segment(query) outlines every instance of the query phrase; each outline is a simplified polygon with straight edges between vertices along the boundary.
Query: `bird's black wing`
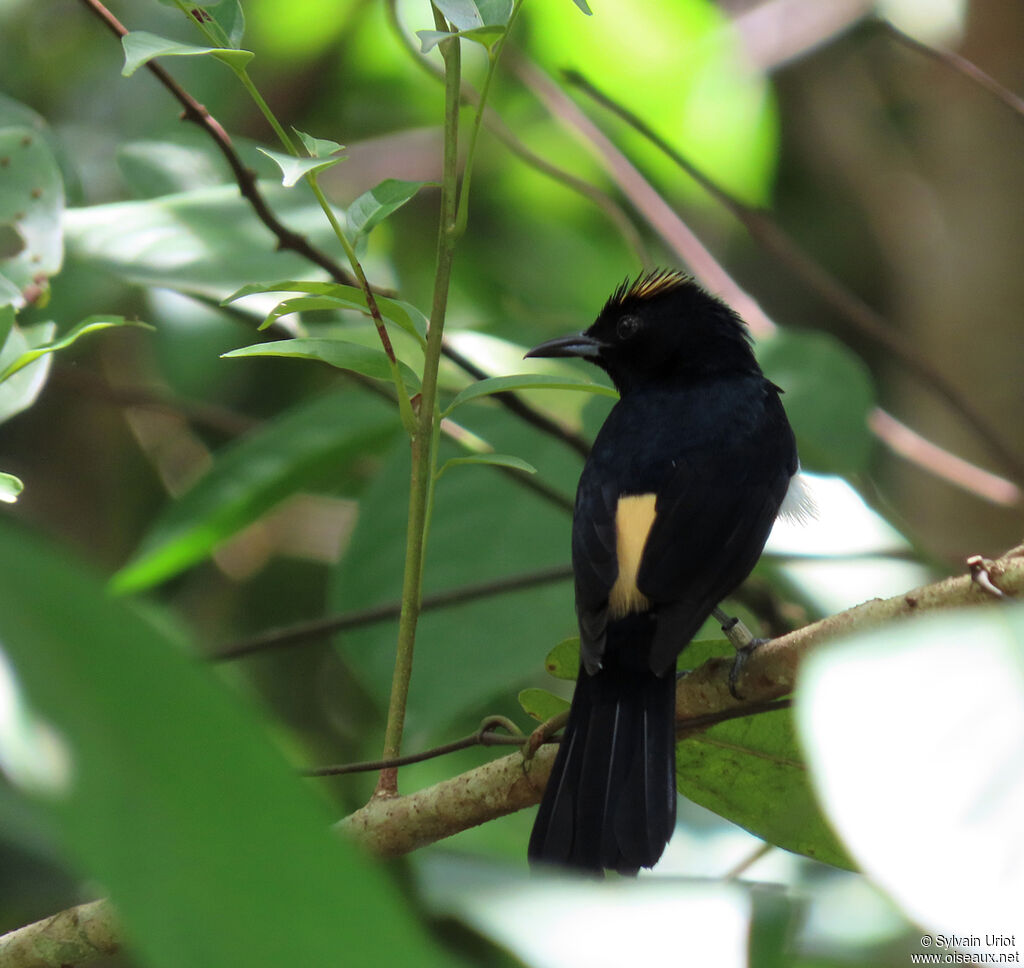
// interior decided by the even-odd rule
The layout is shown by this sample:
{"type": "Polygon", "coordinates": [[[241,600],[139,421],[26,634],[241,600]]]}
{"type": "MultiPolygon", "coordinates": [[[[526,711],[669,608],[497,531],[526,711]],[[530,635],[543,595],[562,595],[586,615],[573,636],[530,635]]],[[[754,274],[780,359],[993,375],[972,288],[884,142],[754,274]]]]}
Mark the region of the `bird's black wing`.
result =
{"type": "Polygon", "coordinates": [[[615,449],[606,460],[599,439],[578,488],[573,530],[573,554],[582,661],[590,673],[601,666],[607,640],[609,594],[617,578],[616,511],[621,495],[655,493],[655,517],[646,538],[636,584],[658,618],[647,661],[658,674],[666,672],[714,607],[746,578],[760,555],[796,466],[795,443],[774,388],[759,380],[755,392],[737,405],[735,398],[714,419],[714,433],[688,431],[687,424],[710,421],[706,396],[700,416],[684,406],[681,412],[662,411],[661,418],[672,423],[660,429],[654,441],[651,427],[629,427],[623,417],[614,431],[615,449]],[[635,449],[623,446],[629,440],[640,441],[635,449]]]}
{"type": "Polygon", "coordinates": [[[791,472],[783,451],[771,440],[760,440],[751,447],[732,447],[722,450],[693,452],[681,458],[671,479],[658,495],[655,520],[647,539],[637,580],[638,589],[650,600],[657,615],[657,625],[649,658],[651,668],[660,673],[667,671],[713,609],[745,579],[758,561],[789,484],[791,472]]]}

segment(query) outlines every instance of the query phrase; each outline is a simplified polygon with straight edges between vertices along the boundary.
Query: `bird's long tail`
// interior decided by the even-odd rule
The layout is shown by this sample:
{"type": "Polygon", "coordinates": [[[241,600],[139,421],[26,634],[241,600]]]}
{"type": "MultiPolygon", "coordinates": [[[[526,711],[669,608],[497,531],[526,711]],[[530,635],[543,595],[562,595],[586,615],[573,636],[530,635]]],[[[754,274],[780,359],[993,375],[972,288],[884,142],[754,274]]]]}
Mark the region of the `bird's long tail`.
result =
{"type": "Polygon", "coordinates": [[[603,868],[634,875],[640,867],[652,867],[660,857],[674,828],[676,802],[674,737],[675,677],[670,673],[659,677],[646,668],[617,668],[608,665],[592,675],[580,670],[567,725],[528,845],[531,864],[552,864],[601,874],[603,868]]]}

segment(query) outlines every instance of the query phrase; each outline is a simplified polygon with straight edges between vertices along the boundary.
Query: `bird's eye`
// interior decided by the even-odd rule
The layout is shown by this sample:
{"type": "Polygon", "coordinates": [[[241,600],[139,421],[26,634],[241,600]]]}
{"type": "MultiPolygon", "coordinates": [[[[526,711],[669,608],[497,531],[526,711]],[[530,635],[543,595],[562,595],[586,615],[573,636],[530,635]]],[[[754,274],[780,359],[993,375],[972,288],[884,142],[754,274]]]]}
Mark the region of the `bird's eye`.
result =
{"type": "Polygon", "coordinates": [[[640,327],[640,318],[634,315],[628,315],[623,317],[617,322],[616,333],[620,340],[627,340],[634,336],[638,331],[640,327]]]}

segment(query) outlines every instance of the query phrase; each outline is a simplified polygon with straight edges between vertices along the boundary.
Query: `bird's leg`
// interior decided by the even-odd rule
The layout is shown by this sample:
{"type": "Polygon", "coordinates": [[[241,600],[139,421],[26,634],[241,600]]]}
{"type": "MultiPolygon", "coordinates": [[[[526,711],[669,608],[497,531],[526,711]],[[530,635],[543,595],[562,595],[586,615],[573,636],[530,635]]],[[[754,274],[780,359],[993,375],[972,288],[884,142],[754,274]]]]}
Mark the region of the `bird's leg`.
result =
{"type": "Polygon", "coordinates": [[[743,669],[751,654],[768,639],[754,637],[742,621],[737,617],[727,615],[721,608],[716,607],[711,613],[720,624],[723,631],[736,651],[735,657],[729,675],[728,683],[731,695],[739,701],[743,698],[739,693],[737,687],[738,681],[743,669]]]}

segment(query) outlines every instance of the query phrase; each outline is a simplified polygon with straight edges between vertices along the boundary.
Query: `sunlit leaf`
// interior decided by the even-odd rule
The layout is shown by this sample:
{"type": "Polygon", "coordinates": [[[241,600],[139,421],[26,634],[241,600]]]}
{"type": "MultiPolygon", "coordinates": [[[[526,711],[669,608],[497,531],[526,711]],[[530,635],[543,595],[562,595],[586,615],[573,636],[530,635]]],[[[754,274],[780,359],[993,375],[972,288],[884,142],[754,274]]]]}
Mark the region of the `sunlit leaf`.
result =
{"type": "MultiPolygon", "coordinates": [[[[76,261],[136,284],[163,287],[218,300],[245,283],[270,281],[310,273],[310,263],[297,253],[277,249],[274,238],[233,184],[224,184],[141,201],[117,202],[69,210],[64,219],[65,234],[76,261]]],[[[338,243],[319,206],[309,193],[283,188],[279,180],[260,181],[260,189],[268,204],[285,223],[320,248],[338,243]]]]}
{"type": "Polygon", "coordinates": [[[797,722],[817,790],[832,823],[867,876],[899,904],[910,919],[932,934],[993,936],[992,926],[1021,925],[1020,897],[1024,896],[1024,867],[1012,860],[1024,854],[1024,695],[1024,609],[1017,605],[928,616],[863,634],[809,654],[801,670],[801,686],[797,695],[797,722]]]}
{"type": "MultiPolygon", "coordinates": [[[[250,345],[221,355],[225,358],[258,357],[279,357],[318,360],[340,369],[351,371],[374,379],[391,382],[392,376],[387,356],[381,348],[369,347],[336,339],[322,338],[297,338],[250,345]]],[[[398,360],[398,367],[407,388],[414,392],[418,390],[420,382],[419,377],[405,364],[398,360]]]]}
{"type": "Polygon", "coordinates": [[[290,495],[328,480],[342,464],[388,444],[399,426],[393,407],[366,395],[332,394],[298,407],[227,446],[217,454],[212,469],[158,518],[133,559],[113,578],[113,588],[119,592],[137,591],[158,583],[205,558],[218,545],[290,495]]]}
{"type": "Polygon", "coordinates": [[[4,472],[0,472],[0,502],[10,503],[14,503],[23,490],[24,486],[23,482],[15,476],[4,472]]]}
{"type": "Polygon", "coordinates": [[[568,710],[570,705],[567,700],[541,688],[532,687],[520,691],[517,698],[523,710],[532,718],[540,722],[544,722],[568,710]]]}
{"type": "Polygon", "coordinates": [[[305,158],[261,148],[257,149],[277,164],[283,174],[282,182],[285,187],[292,187],[301,179],[311,172],[318,172],[333,166],[343,159],[339,158],[323,158],[319,157],[305,158]]]}
{"type": "Polygon", "coordinates": [[[243,68],[254,56],[251,51],[210,47],[202,47],[179,43],[145,31],[132,31],[122,37],[125,61],[122,71],[124,77],[130,76],[152,59],[164,56],[209,56],[221,61],[236,70],[243,68]]]}

